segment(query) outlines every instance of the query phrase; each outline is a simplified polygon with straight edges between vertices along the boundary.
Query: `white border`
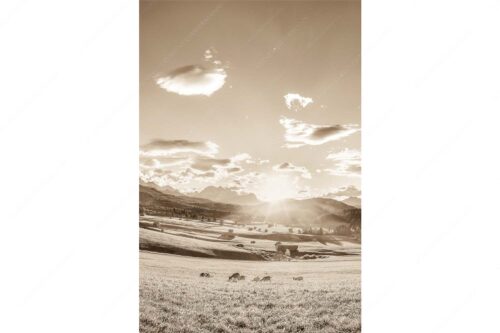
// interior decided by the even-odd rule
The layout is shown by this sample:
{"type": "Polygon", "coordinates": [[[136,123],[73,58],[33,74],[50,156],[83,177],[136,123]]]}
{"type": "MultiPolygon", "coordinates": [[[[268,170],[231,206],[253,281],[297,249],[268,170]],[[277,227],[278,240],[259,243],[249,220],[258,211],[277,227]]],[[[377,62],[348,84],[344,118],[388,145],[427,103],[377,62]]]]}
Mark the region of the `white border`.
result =
{"type": "Polygon", "coordinates": [[[498,140],[498,114],[500,103],[500,52],[498,40],[500,4],[492,1],[367,1],[363,2],[362,108],[363,124],[363,243],[362,272],[363,332],[499,332],[498,310],[500,271],[498,242],[499,228],[497,189],[499,185],[498,140]]]}
{"type": "MultiPolygon", "coordinates": [[[[2,160],[0,164],[1,212],[0,253],[3,271],[0,275],[0,332],[138,332],[137,174],[138,102],[138,1],[22,1],[1,2],[0,13],[0,91],[0,140],[2,160]]],[[[493,1],[363,1],[363,332],[499,332],[498,310],[500,271],[498,255],[498,157],[499,63],[499,5],[493,1]]]]}
{"type": "Polygon", "coordinates": [[[1,2],[0,9],[0,69],[2,97],[0,103],[0,140],[2,159],[0,165],[2,221],[0,236],[1,269],[0,294],[0,332],[138,332],[138,272],[137,191],[138,163],[138,1],[109,0],[61,1],[21,1],[1,2]]]}

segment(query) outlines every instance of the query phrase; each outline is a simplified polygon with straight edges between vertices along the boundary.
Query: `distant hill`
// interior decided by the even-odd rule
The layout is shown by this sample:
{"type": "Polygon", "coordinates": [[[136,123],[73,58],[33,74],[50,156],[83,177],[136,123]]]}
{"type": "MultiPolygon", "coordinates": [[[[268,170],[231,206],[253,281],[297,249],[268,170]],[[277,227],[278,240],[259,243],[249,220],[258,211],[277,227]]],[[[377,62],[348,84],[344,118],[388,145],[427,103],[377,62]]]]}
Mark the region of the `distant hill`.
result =
{"type": "Polygon", "coordinates": [[[183,195],[175,195],[163,193],[151,187],[140,185],[139,200],[141,210],[150,215],[169,216],[180,211],[194,215],[202,215],[207,217],[224,218],[229,216],[238,210],[239,206],[215,202],[208,200],[199,198],[195,198],[183,195]]]}
{"type": "Polygon", "coordinates": [[[238,193],[228,188],[211,186],[209,186],[199,192],[194,192],[189,194],[189,196],[206,199],[219,202],[226,203],[241,205],[253,205],[261,203],[253,193],[238,194],[238,193]]]}
{"type": "Polygon", "coordinates": [[[357,208],[361,208],[361,199],[357,197],[349,197],[341,201],[346,204],[357,208]]]}
{"type": "Polygon", "coordinates": [[[141,179],[140,180],[140,185],[141,185],[156,189],[158,191],[165,194],[176,195],[183,195],[182,193],[172,187],[167,185],[165,186],[160,186],[153,182],[146,182],[141,179]]]}
{"type": "Polygon", "coordinates": [[[231,219],[242,223],[261,222],[276,223],[294,226],[311,226],[334,227],[340,224],[361,225],[361,210],[336,200],[325,198],[316,198],[301,200],[289,199],[274,203],[262,203],[255,205],[240,205],[217,202],[202,198],[197,198],[184,195],[176,195],[163,193],[151,187],[140,185],[140,203],[141,211],[149,215],[168,216],[175,214],[183,214],[197,219],[201,216],[220,219],[231,219]]]}
{"type": "Polygon", "coordinates": [[[243,209],[247,215],[258,216],[258,219],[276,223],[301,226],[316,226],[333,227],[342,224],[359,224],[361,221],[361,210],[336,200],[325,198],[313,198],[301,200],[290,199],[275,203],[267,203],[256,206],[244,208],[243,209]]]}

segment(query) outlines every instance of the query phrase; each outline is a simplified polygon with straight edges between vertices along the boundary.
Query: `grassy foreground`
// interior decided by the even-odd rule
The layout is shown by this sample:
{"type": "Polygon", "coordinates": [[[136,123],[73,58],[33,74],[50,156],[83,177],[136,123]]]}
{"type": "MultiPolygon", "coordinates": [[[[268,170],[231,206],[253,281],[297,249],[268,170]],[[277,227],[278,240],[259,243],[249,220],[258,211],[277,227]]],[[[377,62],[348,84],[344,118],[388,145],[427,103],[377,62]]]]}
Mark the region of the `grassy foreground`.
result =
{"type": "Polygon", "coordinates": [[[258,262],[234,260],[211,259],[152,253],[142,251],[140,255],[140,332],[182,332],[186,333],[221,332],[361,332],[361,316],[360,266],[359,257],[342,257],[334,260],[286,262],[258,262]],[[229,275],[236,272],[245,275],[247,280],[234,283],[227,281],[229,275]],[[253,277],[270,275],[273,282],[252,282],[253,277]],[[199,278],[200,272],[209,272],[213,278],[199,278]],[[302,276],[305,281],[293,281],[294,276],[302,276]]]}

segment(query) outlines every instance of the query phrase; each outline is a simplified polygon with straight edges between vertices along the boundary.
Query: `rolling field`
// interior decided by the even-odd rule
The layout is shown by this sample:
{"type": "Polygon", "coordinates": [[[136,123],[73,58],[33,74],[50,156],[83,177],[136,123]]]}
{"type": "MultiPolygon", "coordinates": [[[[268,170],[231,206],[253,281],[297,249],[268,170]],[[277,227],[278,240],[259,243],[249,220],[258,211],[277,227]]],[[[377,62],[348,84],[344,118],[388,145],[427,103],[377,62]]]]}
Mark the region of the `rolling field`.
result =
{"type": "Polygon", "coordinates": [[[141,218],[140,243],[140,332],[146,333],[175,332],[193,333],[272,332],[360,332],[361,293],[360,288],[360,244],[351,238],[327,236],[319,238],[315,236],[290,233],[285,226],[251,225],[236,225],[226,221],[222,227],[219,223],[151,216],[141,218]],[[272,257],[276,254],[275,245],[277,240],[292,244],[298,244],[301,256],[293,258],[287,257],[272,257]],[[227,278],[234,273],[245,275],[245,280],[230,283],[227,278]],[[255,277],[271,276],[271,282],[254,282],[255,277]],[[313,260],[304,260],[304,255],[316,254],[313,260]],[[200,277],[200,273],[209,273],[211,277],[200,277]],[[302,277],[303,281],[296,281],[293,277],[302,277]],[[231,237],[222,239],[231,230],[231,237]]]}
{"type": "Polygon", "coordinates": [[[228,223],[221,227],[218,223],[205,222],[162,217],[141,217],[140,240],[140,246],[142,250],[199,257],[206,257],[226,259],[257,260],[265,260],[261,255],[275,253],[275,245],[276,241],[299,244],[299,251],[304,254],[333,255],[360,255],[360,243],[351,238],[331,235],[315,236],[293,233],[288,233],[288,228],[281,226],[269,227],[267,232],[247,229],[260,227],[264,231],[264,226],[259,224],[247,225],[236,225],[228,223]],[[233,230],[232,239],[221,239],[221,235],[229,231],[233,230]],[[157,228],[152,228],[155,222],[160,224],[163,233],[157,228]]]}
{"type": "Polygon", "coordinates": [[[360,314],[361,310],[360,271],[360,263],[359,256],[345,256],[319,261],[304,261],[282,262],[212,259],[153,253],[141,251],[140,256],[140,332],[183,332],[187,333],[230,332],[361,332],[360,314]],[[235,272],[245,275],[245,281],[228,282],[228,277],[235,272]],[[253,277],[272,276],[271,282],[252,282],[253,277]],[[211,273],[212,278],[203,278],[198,275],[203,272],[211,273]],[[304,281],[294,281],[292,277],[302,276],[304,281]]]}

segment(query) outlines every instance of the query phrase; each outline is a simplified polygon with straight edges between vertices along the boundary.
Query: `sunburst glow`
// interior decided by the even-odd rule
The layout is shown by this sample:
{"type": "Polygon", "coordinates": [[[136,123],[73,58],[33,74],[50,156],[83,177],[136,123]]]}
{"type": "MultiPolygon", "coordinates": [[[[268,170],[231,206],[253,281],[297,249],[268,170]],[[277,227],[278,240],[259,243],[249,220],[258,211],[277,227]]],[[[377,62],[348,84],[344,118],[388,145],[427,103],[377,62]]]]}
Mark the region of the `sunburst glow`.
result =
{"type": "Polygon", "coordinates": [[[263,182],[260,188],[258,193],[259,197],[266,201],[277,201],[293,197],[296,195],[296,187],[292,179],[287,175],[273,175],[266,178],[263,182]]]}

